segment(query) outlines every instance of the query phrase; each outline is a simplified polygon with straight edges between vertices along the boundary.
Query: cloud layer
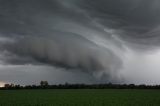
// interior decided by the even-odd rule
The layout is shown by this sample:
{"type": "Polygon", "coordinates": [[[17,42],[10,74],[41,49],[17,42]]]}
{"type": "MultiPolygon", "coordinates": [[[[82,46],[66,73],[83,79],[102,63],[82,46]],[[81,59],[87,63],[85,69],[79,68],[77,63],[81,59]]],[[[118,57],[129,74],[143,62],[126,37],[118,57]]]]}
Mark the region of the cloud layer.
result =
{"type": "MultiPolygon", "coordinates": [[[[0,63],[3,65],[19,65],[26,66],[27,64],[43,66],[54,67],[53,71],[60,68],[69,72],[77,73],[82,72],[94,77],[97,80],[101,82],[119,82],[117,83],[127,82],[125,71],[134,68],[129,64],[130,67],[125,69],[126,65],[128,66],[127,62],[131,58],[131,54],[137,55],[142,54],[147,56],[150,51],[155,52],[159,46],[160,37],[159,32],[160,13],[159,0],[121,0],[117,1],[109,0],[61,0],[33,0],[35,1],[27,0],[16,0],[12,1],[6,0],[0,0],[0,63]]],[[[133,58],[130,63],[135,64],[131,62],[136,58],[133,58]]]]}

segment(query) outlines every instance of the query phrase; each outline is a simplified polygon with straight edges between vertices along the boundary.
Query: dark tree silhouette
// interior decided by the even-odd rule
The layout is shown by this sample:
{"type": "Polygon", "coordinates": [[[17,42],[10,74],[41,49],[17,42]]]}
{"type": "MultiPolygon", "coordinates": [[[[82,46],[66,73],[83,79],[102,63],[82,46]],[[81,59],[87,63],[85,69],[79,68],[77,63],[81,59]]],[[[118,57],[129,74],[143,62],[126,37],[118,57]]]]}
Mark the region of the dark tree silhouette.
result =
{"type": "Polygon", "coordinates": [[[114,84],[110,83],[102,84],[87,84],[89,85],[85,84],[70,84],[66,82],[65,84],[54,85],[50,85],[49,86],[48,81],[40,81],[40,85],[28,85],[24,86],[11,84],[5,84],[3,88],[0,88],[1,89],[3,90],[8,89],[6,90],[11,89],[160,89],[160,85],[149,85],[141,84],[143,85],[127,84],[114,84]]]}
{"type": "Polygon", "coordinates": [[[44,87],[48,87],[49,86],[48,81],[41,81],[40,84],[40,86],[44,88],[44,87]]]}

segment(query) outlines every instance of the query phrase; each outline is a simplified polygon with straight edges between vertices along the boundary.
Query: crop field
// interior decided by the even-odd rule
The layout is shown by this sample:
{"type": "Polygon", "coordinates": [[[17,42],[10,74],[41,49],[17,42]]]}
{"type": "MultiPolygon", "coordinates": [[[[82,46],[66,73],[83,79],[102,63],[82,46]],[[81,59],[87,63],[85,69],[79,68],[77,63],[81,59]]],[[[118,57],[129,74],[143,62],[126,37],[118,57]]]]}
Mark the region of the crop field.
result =
{"type": "Polygon", "coordinates": [[[160,106],[160,90],[135,90],[127,89],[123,90],[119,89],[54,89],[52,90],[0,90],[0,106],[160,106]]]}

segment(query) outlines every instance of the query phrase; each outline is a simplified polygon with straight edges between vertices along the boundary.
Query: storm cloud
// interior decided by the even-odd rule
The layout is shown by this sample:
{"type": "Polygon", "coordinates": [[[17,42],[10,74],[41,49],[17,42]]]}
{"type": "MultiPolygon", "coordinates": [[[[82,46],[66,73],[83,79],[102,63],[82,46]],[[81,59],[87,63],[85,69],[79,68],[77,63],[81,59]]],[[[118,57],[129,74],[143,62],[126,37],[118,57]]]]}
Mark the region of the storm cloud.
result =
{"type": "MultiPolygon", "coordinates": [[[[64,72],[75,73],[82,73],[93,77],[93,82],[110,82],[121,83],[125,82],[127,83],[131,82],[136,83],[150,83],[146,81],[147,77],[135,81],[136,77],[134,74],[130,80],[130,74],[136,72],[141,74],[142,76],[146,69],[140,68],[151,62],[150,55],[155,55],[159,49],[160,43],[160,9],[160,0],[120,0],[116,1],[112,0],[33,0],[0,0],[0,62],[4,68],[7,65],[28,67],[28,65],[44,67],[52,67],[53,70],[46,68],[54,74],[55,70],[63,70],[64,72]],[[138,64],[139,58],[142,62],[138,64]],[[148,61],[143,65],[144,61],[148,61]]],[[[160,68],[151,64],[151,73],[153,68],[160,68]]],[[[155,79],[150,78],[151,82],[155,84],[155,79]]],[[[39,69],[43,70],[47,73],[49,73],[42,68],[39,69]]],[[[156,78],[156,83],[160,80],[156,78]]],[[[36,73],[39,73],[37,69],[36,73]]],[[[52,78],[50,75],[50,81],[52,78]]]]}

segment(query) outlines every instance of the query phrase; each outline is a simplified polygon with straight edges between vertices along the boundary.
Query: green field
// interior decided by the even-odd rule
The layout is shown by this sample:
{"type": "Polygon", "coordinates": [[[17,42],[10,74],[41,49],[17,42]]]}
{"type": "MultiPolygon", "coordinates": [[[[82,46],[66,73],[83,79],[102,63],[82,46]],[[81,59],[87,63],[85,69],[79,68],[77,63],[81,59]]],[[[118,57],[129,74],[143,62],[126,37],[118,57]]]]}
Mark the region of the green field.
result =
{"type": "Polygon", "coordinates": [[[123,90],[105,89],[104,90],[98,89],[67,89],[57,89],[55,90],[0,90],[0,106],[160,106],[160,90],[132,90],[126,89],[127,90],[123,90]]]}

